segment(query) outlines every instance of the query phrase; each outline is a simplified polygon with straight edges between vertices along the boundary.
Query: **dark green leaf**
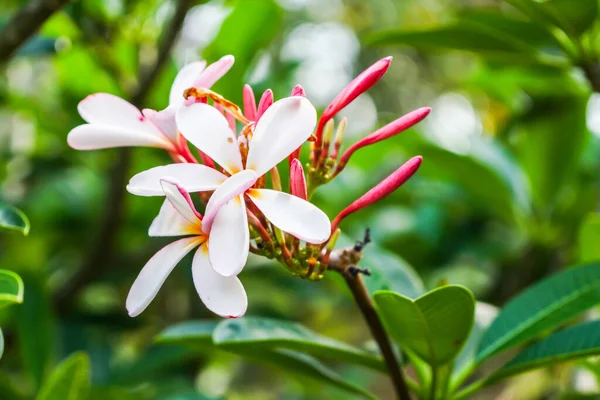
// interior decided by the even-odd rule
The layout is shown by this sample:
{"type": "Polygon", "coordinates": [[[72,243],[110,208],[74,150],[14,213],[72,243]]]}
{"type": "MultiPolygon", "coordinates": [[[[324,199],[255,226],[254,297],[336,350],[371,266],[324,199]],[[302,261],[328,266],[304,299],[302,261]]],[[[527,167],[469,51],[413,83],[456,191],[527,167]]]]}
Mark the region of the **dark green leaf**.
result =
{"type": "Polygon", "coordinates": [[[29,234],[30,225],[28,220],[26,216],[23,212],[12,206],[7,204],[0,203],[0,229],[13,230],[18,231],[25,235],[29,234]]]}
{"type": "Polygon", "coordinates": [[[220,321],[188,321],[171,326],[166,329],[157,336],[156,340],[158,343],[182,345],[183,346],[198,348],[206,348],[212,346],[212,335],[214,330],[220,321]]]}
{"type": "Polygon", "coordinates": [[[540,282],[524,291],[513,299],[505,306],[486,332],[483,337],[477,355],[477,363],[501,351],[534,338],[542,333],[559,325],[596,304],[600,303],[600,264],[591,264],[584,266],[570,268],[540,282]]]}
{"type": "Polygon", "coordinates": [[[90,362],[88,356],[84,353],[75,353],[59,364],[46,381],[38,394],[35,400],[84,400],[89,396],[90,384],[90,362]]]}
{"type": "Polygon", "coordinates": [[[538,342],[534,343],[526,348],[505,366],[488,378],[488,382],[494,382],[526,371],[576,358],[600,354],[600,321],[593,321],[564,329],[538,342]]]}
{"type": "Polygon", "coordinates": [[[22,280],[20,276],[13,272],[8,270],[0,270],[0,307],[10,304],[23,302],[24,285],[22,280]]]}
{"type": "Polygon", "coordinates": [[[399,345],[409,349],[434,367],[438,367],[451,361],[458,353],[465,343],[474,321],[475,301],[471,292],[462,286],[454,285],[449,285],[431,291],[413,301],[408,298],[393,292],[387,291],[375,292],[374,299],[377,309],[385,325],[387,330],[399,345]]]}
{"type": "Polygon", "coordinates": [[[234,319],[223,321],[218,325],[213,334],[213,343],[222,348],[262,348],[273,349],[282,348],[316,356],[368,367],[381,371],[387,371],[383,360],[376,356],[342,342],[323,336],[296,323],[265,318],[247,317],[240,319],[234,319]]]}

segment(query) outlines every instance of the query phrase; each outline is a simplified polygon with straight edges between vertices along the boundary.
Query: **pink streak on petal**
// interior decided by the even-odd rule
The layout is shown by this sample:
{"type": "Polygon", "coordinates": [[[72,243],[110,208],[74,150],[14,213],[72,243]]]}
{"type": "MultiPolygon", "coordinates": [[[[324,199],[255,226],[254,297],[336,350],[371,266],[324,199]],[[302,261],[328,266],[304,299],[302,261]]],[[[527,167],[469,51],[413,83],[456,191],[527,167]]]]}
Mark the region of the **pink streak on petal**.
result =
{"type": "Polygon", "coordinates": [[[422,156],[417,156],[412,158],[405,163],[394,172],[354,202],[337,215],[331,224],[332,232],[334,232],[343,218],[368,206],[382,199],[387,196],[403,184],[416,173],[422,162],[422,156]]]}
{"type": "Polygon", "coordinates": [[[386,72],[391,62],[392,57],[387,57],[378,61],[366,69],[353,80],[339,93],[325,110],[322,115],[317,127],[315,147],[318,149],[321,147],[322,133],[325,124],[340,111],[360,95],[370,89],[386,72]]]}
{"type": "Polygon", "coordinates": [[[299,96],[306,97],[306,95],[304,89],[301,85],[297,85],[292,89],[290,97],[291,96],[299,96]]]}
{"type": "Polygon", "coordinates": [[[274,96],[272,91],[271,89],[267,89],[263,94],[259,102],[257,110],[256,120],[257,122],[264,113],[273,103],[274,96]]]}
{"type": "Polygon", "coordinates": [[[256,106],[256,102],[254,93],[250,85],[246,84],[243,89],[243,95],[244,115],[248,120],[252,121],[256,121],[256,113],[257,111],[256,106]]]}
{"type": "Polygon", "coordinates": [[[409,128],[417,124],[429,115],[431,108],[427,107],[423,107],[413,111],[388,124],[355,143],[344,152],[340,159],[340,164],[345,165],[354,152],[363,147],[382,141],[400,133],[409,128]]]}
{"type": "Polygon", "coordinates": [[[208,66],[202,73],[197,81],[192,85],[195,87],[200,87],[209,88],[224,75],[227,73],[232,66],[234,62],[234,57],[231,55],[226,55],[217,61],[208,66]]]}
{"type": "Polygon", "coordinates": [[[307,200],[307,190],[305,177],[302,165],[300,161],[295,157],[290,164],[290,190],[291,194],[304,200],[307,200]]]}
{"type": "Polygon", "coordinates": [[[202,214],[197,211],[189,193],[186,189],[182,187],[175,181],[174,181],[167,179],[159,179],[162,181],[172,184],[177,187],[178,190],[184,198],[188,204],[190,208],[199,219],[202,220],[203,218],[202,214]]]}

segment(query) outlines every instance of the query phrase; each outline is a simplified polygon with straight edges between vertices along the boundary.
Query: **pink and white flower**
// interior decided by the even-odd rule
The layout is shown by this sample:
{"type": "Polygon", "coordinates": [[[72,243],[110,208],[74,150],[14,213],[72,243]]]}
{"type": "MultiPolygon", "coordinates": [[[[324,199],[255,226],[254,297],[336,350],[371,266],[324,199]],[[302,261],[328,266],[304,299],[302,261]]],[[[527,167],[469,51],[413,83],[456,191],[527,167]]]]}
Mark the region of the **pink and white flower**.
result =
{"type": "Polygon", "coordinates": [[[172,180],[161,180],[160,185],[166,198],[158,215],[154,220],[149,229],[149,236],[169,237],[174,236],[187,236],[166,246],[155,254],[145,265],[132,285],[126,301],[126,307],[132,318],[142,313],[154,298],[170,273],[183,257],[196,248],[192,264],[192,274],[195,287],[202,301],[209,310],[223,317],[235,318],[243,315],[247,308],[247,299],[245,291],[241,283],[237,277],[224,277],[216,273],[210,263],[210,237],[203,226],[202,216],[197,212],[187,192],[172,180]]]}
{"type": "Polygon", "coordinates": [[[214,191],[207,204],[202,230],[210,232],[211,238],[208,245],[210,262],[217,273],[227,277],[236,275],[244,268],[249,248],[249,231],[245,199],[251,201],[275,227],[309,243],[320,244],[329,238],[331,227],[328,217],[318,208],[300,197],[274,190],[253,187],[259,178],[283,160],[310,137],[316,124],[316,110],[306,98],[296,96],[279,100],[266,109],[248,136],[240,135],[239,140],[231,129],[226,118],[215,108],[206,104],[196,103],[180,109],[176,117],[178,127],[183,136],[222,167],[229,176],[209,167],[198,164],[174,164],[150,169],[138,174],[131,179],[127,189],[133,194],[145,196],[163,195],[160,184],[160,178],[172,177],[189,192],[214,191]],[[239,148],[248,148],[247,157],[239,148]]]}
{"type": "Polygon", "coordinates": [[[193,86],[209,88],[230,69],[234,61],[233,55],[223,57],[218,61],[205,68],[207,62],[201,61],[188,64],[180,70],[171,87],[169,98],[169,106],[160,112],[149,109],[140,110],[131,103],[114,95],[106,93],[97,93],[87,97],[79,103],[78,110],[81,116],[87,123],[76,127],[69,133],[67,140],[70,146],[79,150],[91,150],[118,147],[126,147],[137,146],[162,148],[172,153],[180,153],[185,144],[180,135],[175,122],[175,113],[184,103],[183,93],[188,88],[193,86]]]}

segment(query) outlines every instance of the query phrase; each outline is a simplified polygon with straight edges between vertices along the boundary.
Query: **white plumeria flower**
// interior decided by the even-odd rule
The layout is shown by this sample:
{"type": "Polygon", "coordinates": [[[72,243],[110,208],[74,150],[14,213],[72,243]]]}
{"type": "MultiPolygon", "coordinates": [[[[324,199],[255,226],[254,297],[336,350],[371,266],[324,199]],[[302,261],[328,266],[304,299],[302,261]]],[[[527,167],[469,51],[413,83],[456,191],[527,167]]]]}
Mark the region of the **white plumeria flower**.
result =
{"type": "Polygon", "coordinates": [[[209,245],[211,239],[204,229],[200,214],[196,211],[188,193],[174,181],[168,180],[161,180],[160,185],[166,197],[158,216],[154,220],[149,230],[149,235],[162,237],[179,236],[187,236],[166,246],[159,251],[148,261],[139,274],[131,288],[126,301],[126,307],[130,316],[134,317],[143,312],[153,299],[168,276],[183,257],[197,247],[192,264],[192,271],[193,281],[200,298],[209,310],[223,317],[236,318],[245,314],[247,307],[247,298],[245,290],[237,277],[225,277],[215,272],[211,265],[209,256],[210,252],[209,245]]]}
{"type": "Polygon", "coordinates": [[[175,121],[175,113],[184,103],[183,92],[192,86],[209,88],[229,70],[233,64],[234,60],[233,56],[229,55],[206,67],[206,61],[198,61],[185,65],[178,73],[171,87],[168,107],[160,112],[149,109],[140,110],[132,104],[114,95],[106,93],[97,93],[87,97],[78,104],[79,115],[88,123],[75,127],[69,134],[67,140],[70,146],[78,150],[93,150],[106,148],[139,146],[163,148],[171,152],[177,152],[181,145],[181,139],[175,121]]]}
{"type": "Polygon", "coordinates": [[[202,164],[174,164],[153,168],[135,175],[126,189],[133,194],[145,196],[163,195],[159,180],[164,177],[173,177],[189,192],[214,191],[207,205],[203,225],[204,232],[210,232],[209,255],[211,263],[216,272],[227,277],[237,275],[243,268],[247,260],[249,245],[249,230],[244,196],[250,199],[274,226],[304,241],[317,244],[325,242],[330,237],[330,220],[320,209],[301,198],[275,190],[251,188],[260,177],[284,159],[309,138],[316,124],[316,110],[308,100],[302,97],[290,97],[278,101],[268,108],[257,123],[249,143],[249,149],[245,167],[238,142],[225,117],[215,108],[205,104],[197,103],[181,108],[177,114],[177,124],[184,137],[223,167],[230,177],[202,164]]]}

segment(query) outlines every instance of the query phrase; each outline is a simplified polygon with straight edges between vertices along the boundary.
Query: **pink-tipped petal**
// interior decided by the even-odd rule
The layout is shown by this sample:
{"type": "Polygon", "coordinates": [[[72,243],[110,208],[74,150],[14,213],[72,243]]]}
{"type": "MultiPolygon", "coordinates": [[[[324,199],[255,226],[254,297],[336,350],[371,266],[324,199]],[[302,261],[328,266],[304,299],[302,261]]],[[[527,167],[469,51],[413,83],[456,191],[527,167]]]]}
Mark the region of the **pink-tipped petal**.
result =
{"type": "Polygon", "coordinates": [[[221,206],[215,218],[211,228],[208,245],[210,262],[214,270],[219,274],[226,277],[236,276],[241,272],[246,263],[249,250],[249,230],[245,204],[241,195],[221,206]]]}
{"type": "Polygon", "coordinates": [[[296,96],[282,99],[274,103],[263,115],[256,125],[249,147],[246,168],[255,170],[258,176],[263,175],[304,143],[311,135],[316,123],[316,111],[314,107],[306,98],[296,96]]]}
{"type": "Polygon", "coordinates": [[[332,232],[337,228],[341,220],[347,216],[364,208],[384,198],[394,191],[414,175],[422,163],[422,156],[417,156],[410,159],[394,172],[354,202],[336,216],[332,223],[332,232]]]}
{"type": "Polygon", "coordinates": [[[112,126],[134,131],[145,132],[151,134],[160,135],[160,133],[153,123],[147,120],[139,109],[130,103],[114,95],[106,93],[98,93],[88,96],[78,104],[78,112],[85,121],[91,124],[105,125],[112,126]]]}
{"type": "Polygon", "coordinates": [[[196,81],[202,76],[202,73],[205,69],[206,65],[206,61],[202,60],[186,64],[178,73],[172,84],[169,96],[169,106],[179,106],[183,105],[185,100],[183,96],[185,90],[193,86],[196,81]]]}
{"type": "Polygon", "coordinates": [[[334,99],[325,110],[320,118],[316,136],[317,136],[315,144],[316,148],[321,148],[322,130],[326,123],[334,116],[360,95],[370,89],[386,72],[391,62],[392,57],[386,57],[376,62],[361,73],[344,88],[334,99]]]}
{"type": "Polygon", "coordinates": [[[175,182],[163,179],[160,182],[167,199],[179,213],[183,217],[191,223],[201,228],[202,228],[202,217],[195,207],[188,192],[175,182]]]}
{"type": "Polygon", "coordinates": [[[266,111],[273,103],[274,99],[274,97],[273,93],[271,89],[267,89],[262,95],[258,105],[256,117],[256,121],[259,121],[262,116],[266,111]]]}
{"type": "Polygon", "coordinates": [[[244,116],[250,121],[256,121],[256,113],[257,111],[256,106],[256,102],[254,93],[250,85],[245,84],[243,90],[244,116]]]}
{"type": "Polygon", "coordinates": [[[200,298],[207,308],[214,313],[222,317],[229,318],[237,318],[243,316],[247,309],[247,297],[243,285],[237,277],[225,277],[215,272],[210,263],[207,244],[203,244],[196,250],[192,264],[192,276],[195,287],[200,298]]]}
{"type": "Polygon", "coordinates": [[[291,194],[304,200],[307,200],[307,192],[306,181],[302,165],[300,161],[296,158],[291,161],[290,167],[290,190],[291,194]]]}
{"type": "Polygon", "coordinates": [[[182,135],[200,150],[210,157],[231,174],[235,174],[243,169],[241,156],[238,145],[237,138],[230,128],[227,119],[215,108],[206,104],[196,103],[189,106],[180,108],[177,112],[176,117],[177,125],[182,135]]]}
{"type": "Polygon", "coordinates": [[[190,237],[178,240],[166,246],[156,253],[144,266],[134,282],[129,292],[126,302],[126,307],[130,316],[134,317],[143,312],[155,297],[163,283],[174,268],[184,256],[190,252],[193,248],[201,243],[199,237],[190,237]]]}
{"type": "Polygon", "coordinates": [[[172,178],[188,192],[211,191],[216,189],[228,178],[215,169],[199,164],[182,164],[171,164],[164,166],[155,167],[137,174],[130,179],[127,189],[130,193],[140,196],[165,196],[160,183],[161,178],[172,178]]]}
{"type": "Polygon", "coordinates": [[[234,63],[234,56],[230,55],[226,55],[217,61],[211,64],[204,70],[199,78],[194,82],[193,87],[200,87],[209,88],[215,83],[223,76],[227,73],[234,63]]]}
{"type": "Polygon", "coordinates": [[[224,183],[219,186],[211,196],[207,204],[205,214],[203,221],[203,228],[205,232],[210,232],[211,227],[216,216],[222,206],[226,203],[242,194],[255,183],[258,178],[257,174],[252,170],[244,170],[228,178],[224,183]]]}
{"type": "Polygon", "coordinates": [[[153,134],[142,131],[128,129],[124,127],[94,124],[85,124],[76,127],[70,131],[67,137],[67,142],[69,146],[77,150],[93,150],[120,147],[148,147],[163,148],[169,151],[174,151],[174,145],[166,137],[159,133],[153,134]]]}
{"type": "Polygon", "coordinates": [[[195,231],[192,224],[185,218],[181,215],[168,199],[165,199],[158,215],[153,221],[149,229],[148,234],[151,237],[160,237],[181,236],[188,235],[195,231]]]}
{"type": "Polygon", "coordinates": [[[343,154],[340,159],[340,164],[345,165],[353,153],[357,150],[363,147],[382,141],[400,133],[422,121],[430,112],[432,108],[424,107],[413,111],[386,125],[350,146],[343,154]]]}
{"type": "Polygon", "coordinates": [[[176,124],[175,117],[175,107],[170,106],[163,110],[157,111],[149,109],[145,109],[142,111],[144,116],[150,120],[160,130],[163,135],[173,143],[177,143],[179,139],[179,132],[176,124]]]}
{"type": "Polygon", "coordinates": [[[329,238],[331,231],[331,227],[330,222],[326,214],[314,205],[298,197],[285,193],[268,189],[249,189],[247,194],[254,203],[271,223],[283,231],[309,243],[318,244],[325,242],[329,238]]]}
{"type": "Polygon", "coordinates": [[[306,97],[306,96],[304,88],[300,85],[296,85],[292,90],[290,96],[297,96],[306,97]]]}

